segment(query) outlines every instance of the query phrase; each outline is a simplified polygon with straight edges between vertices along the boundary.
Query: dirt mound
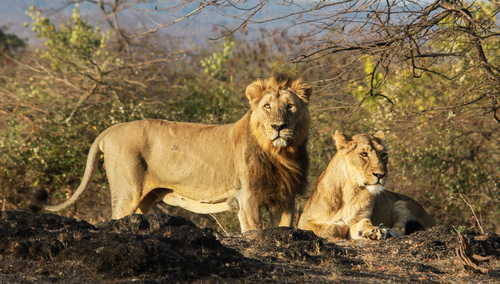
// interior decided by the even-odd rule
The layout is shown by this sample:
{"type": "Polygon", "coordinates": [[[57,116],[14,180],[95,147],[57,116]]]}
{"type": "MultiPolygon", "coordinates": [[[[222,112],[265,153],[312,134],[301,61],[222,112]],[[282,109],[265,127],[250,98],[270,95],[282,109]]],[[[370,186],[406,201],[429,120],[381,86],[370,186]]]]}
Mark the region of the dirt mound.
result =
{"type": "Polygon", "coordinates": [[[2,274],[16,276],[22,268],[27,275],[32,274],[40,278],[48,277],[52,281],[71,283],[79,283],[92,280],[143,276],[182,280],[211,276],[226,277],[237,277],[238,271],[224,268],[237,265],[243,258],[237,251],[223,246],[215,236],[211,228],[198,228],[191,222],[179,217],[170,215],[131,215],[119,220],[111,220],[94,226],[86,222],[50,214],[42,214],[19,211],[6,211],[0,223],[0,235],[2,240],[0,248],[2,274]],[[57,265],[65,266],[62,276],[58,270],[57,265]],[[6,259],[13,261],[17,265],[7,265],[6,259]],[[83,275],[96,275],[98,279],[89,278],[83,275]],[[23,266],[22,263],[31,263],[23,266]],[[49,263],[48,268],[43,266],[49,263]]]}
{"type": "Polygon", "coordinates": [[[452,227],[440,226],[407,236],[379,241],[362,241],[340,240],[333,242],[315,236],[312,232],[283,227],[271,228],[239,234],[221,234],[211,228],[198,228],[192,222],[175,215],[134,215],[93,225],[84,221],[51,214],[42,214],[23,211],[4,211],[0,223],[0,282],[15,283],[154,283],[260,283],[264,282],[279,283],[356,283],[361,282],[384,283],[391,281],[399,283],[409,282],[428,283],[448,281],[460,283],[494,282],[499,280],[500,237],[493,233],[481,234],[473,230],[465,230],[459,235],[452,227]],[[470,260],[464,263],[464,254],[470,260]]]}
{"type": "Polygon", "coordinates": [[[311,231],[305,231],[297,229],[282,227],[276,228],[268,228],[257,232],[255,237],[251,241],[257,249],[255,250],[258,252],[265,252],[262,255],[274,252],[266,247],[276,248],[275,253],[286,259],[292,260],[313,261],[313,255],[318,254],[323,246],[323,239],[317,236],[311,231]]]}
{"type": "MultiPolygon", "coordinates": [[[[437,226],[424,231],[418,231],[410,235],[397,238],[389,239],[385,242],[381,242],[380,247],[384,250],[393,254],[404,256],[410,255],[419,260],[442,259],[454,258],[456,255],[456,249],[459,249],[461,244],[458,232],[453,228],[446,226],[437,226]]],[[[470,253],[485,256],[491,256],[495,258],[500,258],[500,238],[495,233],[487,233],[482,235],[473,230],[466,230],[461,233],[468,241],[471,249],[470,253]]]]}

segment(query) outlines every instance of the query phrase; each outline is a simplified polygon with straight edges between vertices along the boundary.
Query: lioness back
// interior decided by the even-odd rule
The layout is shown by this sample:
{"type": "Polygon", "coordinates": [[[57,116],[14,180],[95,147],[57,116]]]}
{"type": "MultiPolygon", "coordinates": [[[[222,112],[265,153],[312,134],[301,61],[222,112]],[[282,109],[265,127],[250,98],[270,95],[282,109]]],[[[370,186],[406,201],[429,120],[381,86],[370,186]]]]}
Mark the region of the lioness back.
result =
{"type": "Polygon", "coordinates": [[[379,132],[372,136],[364,134],[356,135],[349,139],[337,130],[334,136],[337,152],[318,180],[313,193],[306,204],[298,225],[300,229],[311,230],[319,236],[327,238],[382,239],[391,236],[399,236],[405,234],[407,225],[411,225],[412,229],[429,227],[434,225],[434,221],[417,202],[406,196],[388,191],[384,189],[388,176],[387,164],[388,160],[388,150],[384,142],[385,138],[383,133],[379,132]],[[391,228],[389,229],[378,225],[382,224],[391,228]]]}
{"type": "Polygon", "coordinates": [[[46,205],[43,200],[48,194],[41,192],[35,192],[31,208],[41,208],[51,211],[60,210],[74,203],[90,183],[98,165],[99,158],[102,153],[111,194],[112,218],[117,219],[133,213],[146,213],[158,198],[173,206],[179,206],[191,211],[204,214],[231,210],[237,212],[242,232],[261,228],[260,208],[268,208],[271,226],[291,226],[293,222],[295,195],[303,192],[307,185],[308,158],[306,145],[311,121],[308,106],[312,90],[308,84],[284,74],[276,74],[268,78],[255,80],[246,89],[246,95],[250,103],[250,110],[236,123],[225,125],[208,125],[157,120],[134,121],[113,126],[102,132],[96,139],[90,149],[82,182],[70,199],[59,205],[46,205]]]}

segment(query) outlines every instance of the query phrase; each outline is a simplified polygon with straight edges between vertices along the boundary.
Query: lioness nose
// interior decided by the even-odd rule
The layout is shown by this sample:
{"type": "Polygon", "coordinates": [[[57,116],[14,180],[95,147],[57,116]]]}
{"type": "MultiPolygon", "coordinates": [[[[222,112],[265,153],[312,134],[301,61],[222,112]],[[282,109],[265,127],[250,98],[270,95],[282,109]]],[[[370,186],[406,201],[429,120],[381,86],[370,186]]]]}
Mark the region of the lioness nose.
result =
{"type": "Polygon", "coordinates": [[[285,128],[288,125],[285,123],[281,124],[272,124],[271,127],[277,131],[279,131],[285,128]]]}
{"type": "Polygon", "coordinates": [[[384,178],[386,174],[384,173],[371,173],[379,179],[379,180],[383,178],[383,176],[384,178]]]}

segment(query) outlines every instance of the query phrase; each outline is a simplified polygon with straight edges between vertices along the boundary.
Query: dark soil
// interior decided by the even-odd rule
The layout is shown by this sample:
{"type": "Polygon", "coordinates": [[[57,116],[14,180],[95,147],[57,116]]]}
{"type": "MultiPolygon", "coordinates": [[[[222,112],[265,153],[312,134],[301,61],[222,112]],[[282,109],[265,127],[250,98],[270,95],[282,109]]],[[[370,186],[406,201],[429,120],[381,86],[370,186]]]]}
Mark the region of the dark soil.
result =
{"type": "Polygon", "coordinates": [[[325,240],[308,231],[281,227],[249,232],[242,234],[221,234],[211,228],[198,228],[191,222],[175,215],[134,215],[93,225],[84,221],[51,214],[32,213],[27,211],[3,211],[0,223],[0,283],[216,283],[385,283],[389,282],[398,283],[493,283],[500,282],[500,238],[494,233],[480,234],[472,230],[461,232],[467,245],[463,250],[473,263],[466,264],[459,254],[462,243],[458,233],[451,227],[439,226],[407,236],[378,241],[325,240]]]}

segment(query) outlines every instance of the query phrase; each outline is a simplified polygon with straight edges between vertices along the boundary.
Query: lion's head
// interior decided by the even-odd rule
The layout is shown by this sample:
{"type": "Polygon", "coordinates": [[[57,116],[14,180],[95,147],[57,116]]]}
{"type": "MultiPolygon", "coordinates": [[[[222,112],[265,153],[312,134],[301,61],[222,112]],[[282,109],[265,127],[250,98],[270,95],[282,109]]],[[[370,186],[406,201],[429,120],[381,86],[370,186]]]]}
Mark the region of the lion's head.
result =
{"type": "Polygon", "coordinates": [[[387,148],[384,142],[384,134],[380,131],[373,136],[364,134],[355,135],[349,140],[341,133],[337,131],[333,137],[338,151],[338,155],[342,156],[344,160],[349,182],[354,183],[351,185],[361,188],[365,188],[373,194],[377,194],[384,190],[384,185],[386,184],[388,175],[387,169],[388,157],[387,148]]]}
{"type": "Polygon", "coordinates": [[[265,151],[271,150],[278,151],[283,148],[300,145],[306,140],[309,132],[310,116],[307,105],[312,91],[311,87],[300,79],[293,79],[286,75],[282,74],[277,74],[265,80],[258,79],[246,88],[246,95],[250,101],[252,114],[250,122],[252,131],[259,144],[265,151]]]}

